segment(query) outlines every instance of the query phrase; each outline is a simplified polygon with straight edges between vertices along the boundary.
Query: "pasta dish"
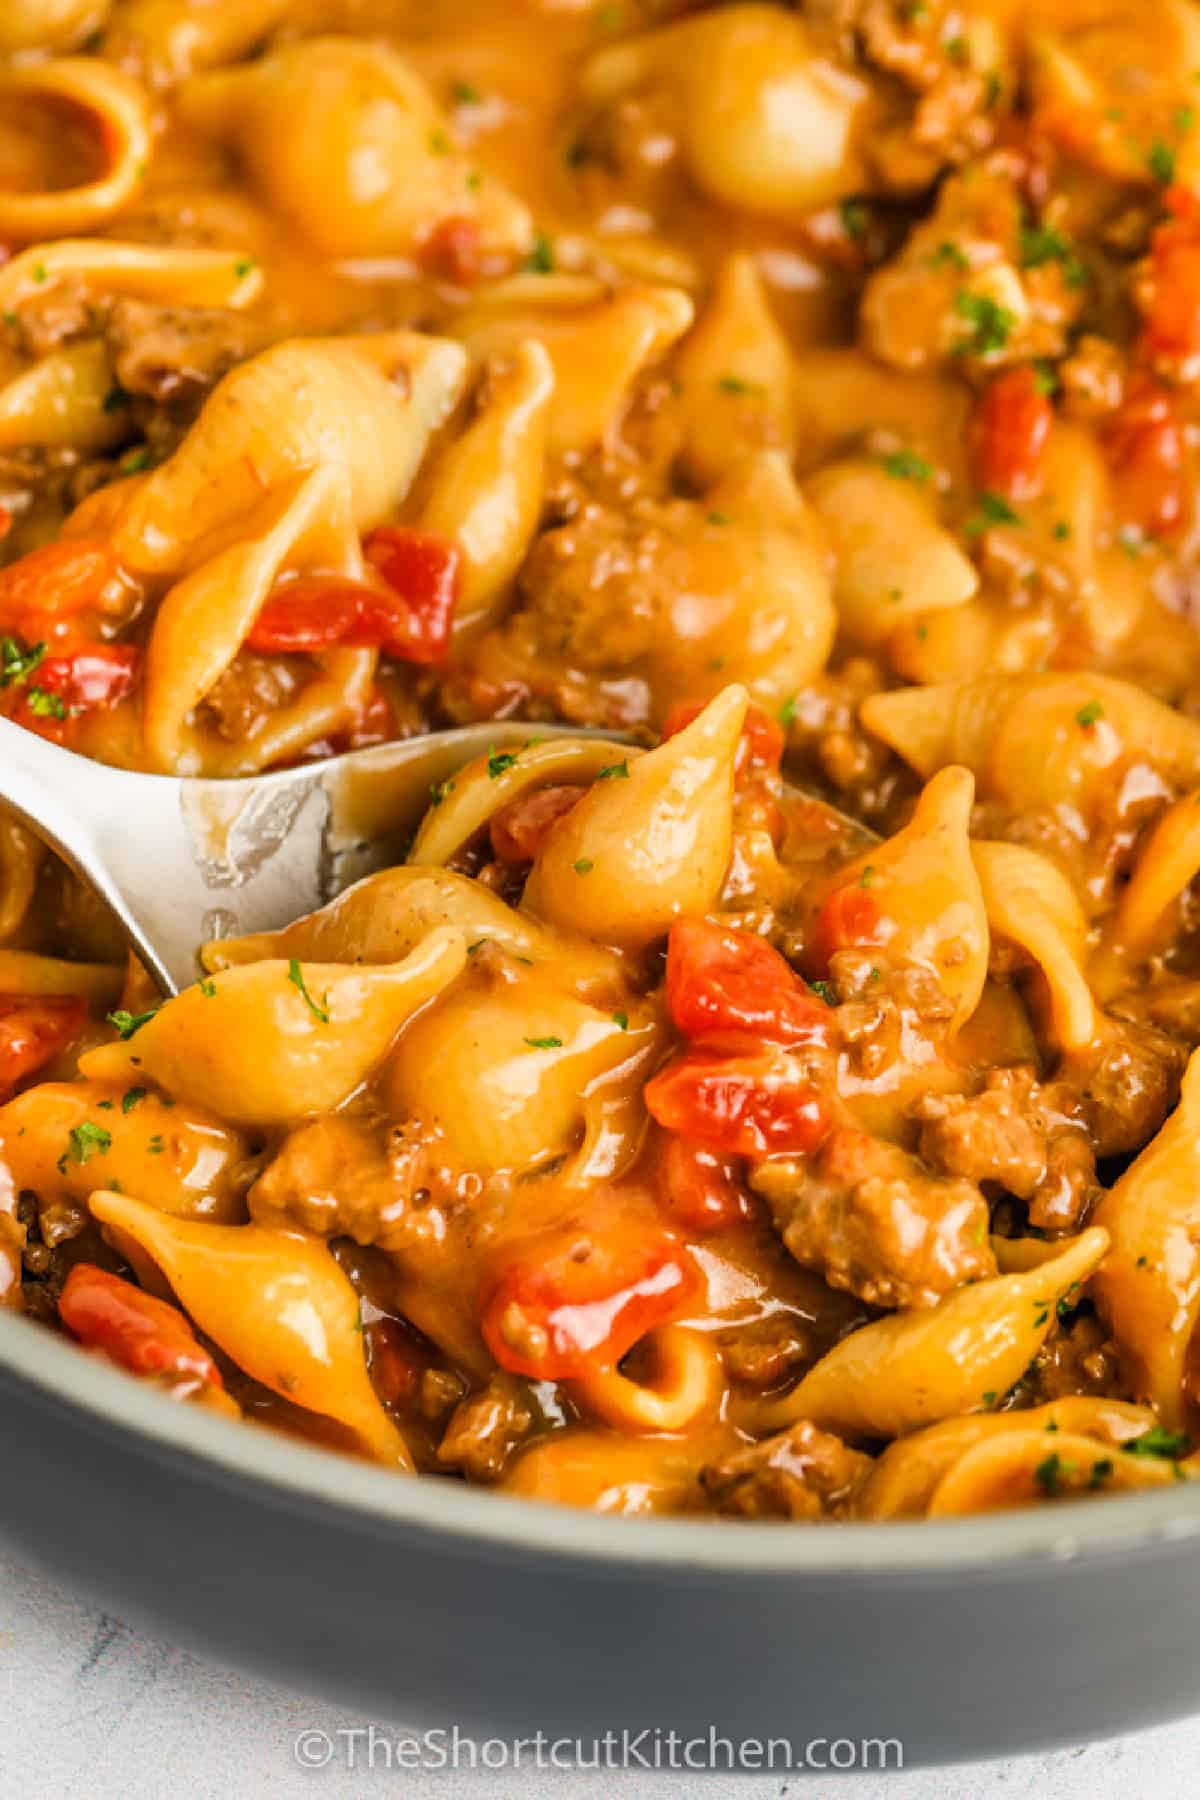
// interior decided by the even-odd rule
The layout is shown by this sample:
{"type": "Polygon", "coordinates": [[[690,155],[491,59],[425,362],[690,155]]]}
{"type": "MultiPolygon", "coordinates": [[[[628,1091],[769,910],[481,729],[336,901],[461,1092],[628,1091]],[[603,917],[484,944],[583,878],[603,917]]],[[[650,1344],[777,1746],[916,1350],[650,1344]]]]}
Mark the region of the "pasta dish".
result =
{"type": "Polygon", "coordinates": [[[436,784],[406,858],[276,932],[206,943],[194,985],[162,1002],[98,902],[15,820],[0,818],[0,1301],[175,1398],[407,1471],[600,1510],[819,1521],[958,1515],[1190,1480],[1200,1385],[1200,634],[1200,5],[1107,0],[802,0],[801,5],[633,0],[5,0],[0,37],[0,714],[84,757],[162,774],[238,777],[462,724],[520,720],[529,730],[436,784]]]}

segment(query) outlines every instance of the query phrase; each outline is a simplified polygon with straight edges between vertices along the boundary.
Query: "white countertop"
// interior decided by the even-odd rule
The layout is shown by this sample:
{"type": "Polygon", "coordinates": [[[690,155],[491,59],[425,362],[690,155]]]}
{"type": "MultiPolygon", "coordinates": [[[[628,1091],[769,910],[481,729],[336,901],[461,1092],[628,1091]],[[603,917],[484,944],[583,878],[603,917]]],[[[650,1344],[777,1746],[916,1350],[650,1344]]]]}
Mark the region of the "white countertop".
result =
{"type": "MultiPolygon", "coordinates": [[[[697,1791],[719,1800],[769,1800],[834,1792],[830,1781],[766,1775],[720,1775],[703,1781],[641,1772],[419,1773],[386,1768],[348,1770],[340,1753],[321,1771],[297,1766],[297,1738],[343,1747],[362,1720],[339,1709],[197,1659],[165,1643],[146,1638],[0,1556],[0,1792],[25,1800],[287,1800],[318,1796],[380,1800],[674,1800],[697,1791]]],[[[989,1800],[1035,1792],[1043,1800],[1193,1800],[1200,1761],[1199,1717],[1142,1734],[1042,1756],[886,1776],[863,1774],[837,1777],[836,1800],[989,1800]]]]}

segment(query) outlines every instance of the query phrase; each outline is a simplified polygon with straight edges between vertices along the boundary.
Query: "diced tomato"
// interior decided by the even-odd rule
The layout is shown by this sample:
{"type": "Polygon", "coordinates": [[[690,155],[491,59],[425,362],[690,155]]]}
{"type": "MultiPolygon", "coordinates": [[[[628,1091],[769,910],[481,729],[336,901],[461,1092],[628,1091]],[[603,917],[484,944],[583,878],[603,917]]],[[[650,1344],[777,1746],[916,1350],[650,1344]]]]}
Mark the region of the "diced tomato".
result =
{"type": "Polygon", "coordinates": [[[1168,204],[1173,216],[1157,227],[1152,236],[1149,256],[1137,289],[1137,298],[1146,322],[1140,346],[1149,356],[1185,360],[1200,355],[1200,220],[1190,195],[1182,211],[1178,195],[1185,191],[1174,188],[1168,191],[1168,204]]]}
{"type": "Polygon", "coordinates": [[[759,1157],[776,1152],[807,1153],[825,1137],[829,1123],[822,1097],[785,1051],[723,1056],[693,1049],[669,1064],[648,1083],[644,1091],[645,1104],[656,1121],[668,1129],[726,1155],[759,1157]]]}
{"type": "Polygon", "coordinates": [[[751,1215],[749,1196],[737,1180],[731,1160],[674,1134],[664,1134],[658,1146],[655,1167],[660,1206],[670,1219],[686,1231],[704,1233],[721,1230],[751,1215]]]}
{"type": "Polygon", "coordinates": [[[42,1067],[81,1034],[89,1011],[85,998],[76,995],[48,996],[0,994],[0,1099],[7,1099],[19,1082],[42,1067]]]}
{"type": "Polygon", "coordinates": [[[121,567],[109,545],[101,540],[63,539],[34,550],[0,571],[0,630],[21,636],[29,643],[57,641],[70,632],[73,616],[90,609],[103,610],[121,596],[124,589],[121,567]]]}
{"type": "Polygon", "coordinates": [[[479,281],[484,272],[480,227],[473,218],[457,216],[443,219],[430,234],[422,248],[421,261],[430,274],[460,286],[469,286],[479,281]]]}
{"type": "Polygon", "coordinates": [[[879,944],[882,940],[882,915],[877,900],[863,885],[861,879],[837,889],[827,898],[817,916],[807,957],[814,969],[825,970],[836,951],[879,944]]]}
{"type": "Polygon", "coordinates": [[[814,996],[780,953],[758,935],[695,918],[680,920],[671,927],[667,950],[666,993],[668,1008],[676,1027],[687,1036],[708,1040],[756,1038],[783,1044],[826,1042],[830,1009],[814,996]]]}
{"type": "Polygon", "coordinates": [[[493,816],[489,828],[493,853],[498,860],[510,863],[521,863],[535,858],[551,827],[578,804],[586,791],[583,787],[559,785],[546,787],[517,797],[493,816]]]}
{"type": "Polygon", "coordinates": [[[375,647],[400,660],[418,663],[440,662],[447,652],[460,579],[461,556],[456,547],[432,534],[381,527],[366,540],[364,550],[386,587],[335,576],[306,576],[284,582],[269,596],[245,641],[251,650],[311,654],[337,646],[375,647]]]}
{"type": "Polygon", "coordinates": [[[1045,454],[1054,416],[1050,399],[1038,389],[1037,371],[1027,363],[1010,369],[989,384],[977,405],[970,430],[969,443],[973,475],[978,488],[999,493],[1011,500],[1029,500],[1042,490],[1045,454]]]}
{"type": "Polygon", "coordinates": [[[136,1375],[190,1377],[222,1389],[222,1376],[212,1357],[199,1343],[182,1311],[93,1264],[77,1263],[68,1275],[59,1302],[59,1315],[66,1327],[80,1342],[136,1375]]]}
{"type": "Polygon", "coordinates": [[[1169,390],[1143,376],[1131,383],[1123,405],[1103,434],[1103,445],[1114,480],[1120,517],[1150,535],[1169,534],[1182,523],[1187,495],[1184,428],[1169,390]]]}
{"type": "Polygon", "coordinates": [[[113,706],[131,692],[136,677],[140,656],[137,646],[98,643],[66,654],[47,657],[35,667],[21,685],[10,690],[15,700],[10,715],[15,722],[54,742],[65,743],[71,721],[78,713],[113,706]]]}
{"type": "Polygon", "coordinates": [[[488,1348],[502,1368],[537,1379],[569,1379],[595,1368],[615,1365],[644,1333],[683,1312],[699,1291],[700,1277],[684,1246],[669,1233],[638,1222],[636,1228],[626,1225],[610,1230],[560,1227],[523,1240],[508,1251],[485,1290],[481,1326],[488,1348]]]}
{"type": "Polygon", "coordinates": [[[403,611],[384,647],[391,656],[414,663],[435,663],[447,655],[462,576],[462,554],[456,545],[435,534],[396,527],[379,527],[363,543],[367,558],[403,603],[403,611]]]}
{"type": "Polygon", "coordinates": [[[7,536],[12,527],[13,521],[11,511],[6,507],[0,505],[0,538],[7,536]]]}
{"type": "MultiPolygon", "coordinates": [[[[757,706],[752,705],[748,708],[735,763],[735,772],[738,777],[756,775],[777,775],[785,745],[785,735],[780,725],[757,706]]],[[[672,706],[663,722],[661,737],[665,741],[693,722],[708,701],[680,701],[672,706]]]]}

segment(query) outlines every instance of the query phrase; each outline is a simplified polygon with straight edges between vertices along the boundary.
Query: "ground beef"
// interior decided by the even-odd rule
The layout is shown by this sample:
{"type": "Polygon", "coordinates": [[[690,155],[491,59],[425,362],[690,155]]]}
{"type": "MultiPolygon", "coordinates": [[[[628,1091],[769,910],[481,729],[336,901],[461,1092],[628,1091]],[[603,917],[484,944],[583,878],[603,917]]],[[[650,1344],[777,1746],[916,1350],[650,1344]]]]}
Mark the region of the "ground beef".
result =
{"type": "Polygon", "coordinates": [[[1154,1136],[1176,1103],[1186,1056],[1185,1046],[1151,1025],[1110,1018],[1098,1042],[1086,1051],[1064,1059],[1058,1073],[1059,1084],[1074,1093],[1098,1159],[1137,1152],[1154,1136]]]}
{"type": "Polygon", "coordinates": [[[436,1454],[440,1464],[460,1470],[469,1480],[492,1483],[500,1477],[513,1450],[529,1430],[535,1418],[523,1383],[504,1373],[496,1373],[484,1388],[462,1400],[454,1411],[436,1454]]]}
{"type": "Polygon", "coordinates": [[[720,1336],[719,1341],[725,1369],[730,1378],[742,1386],[761,1392],[768,1391],[795,1377],[801,1368],[815,1361],[822,1349],[813,1325],[791,1313],[782,1313],[736,1327],[720,1336]]]}
{"type": "Polygon", "coordinates": [[[1029,1225],[1054,1233],[1080,1230],[1100,1193],[1095,1172],[1095,1162],[1076,1095],[1070,1090],[1040,1085],[1031,1067],[989,1070],[982,1091],[973,1096],[927,1094],[917,1103],[913,1115],[921,1122],[920,1155],[935,1170],[979,1184],[991,1183],[1028,1204],[1029,1225]]]}
{"type": "Polygon", "coordinates": [[[185,393],[200,394],[261,345],[262,331],[241,314],[225,309],[166,307],[126,298],[113,304],[106,320],[105,335],[117,382],[124,391],[147,396],[157,402],[173,401],[185,393]]]}
{"type": "Polygon", "coordinates": [[[802,1419],[785,1431],[703,1468],[700,1481],[721,1513],[752,1518],[814,1519],[843,1516],[872,1466],[871,1459],[802,1419]]]}
{"type": "Polygon", "coordinates": [[[874,963],[871,953],[853,950],[836,952],[830,960],[830,981],[842,999],[834,1014],[834,1025],[852,1073],[868,1081],[884,1073],[903,1055],[905,1032],[916,1030],[927,1038],[946,1026],[953,1015],[954,1005],[932,971],[910,964],[874,963]]]}
{"type": "Polygon", "coordinates": [[[293,698],[303,678],[292,664],[278,657],[262,657],[243,650],[205,696],[202,710],[220,736],[229,741],[240,743],[260,729],[266,718],[293,698]]]}
{"type": "Polygon", "coordinates": [[[767,1199],[787,1250],[804,1266],[818,1270],[831,1286],[850,1291],[871,1305],[893,1308],[930,1307],[962,1283],[996,1273],[988,1236],[989,1212],[979,1188],[967,1180],[933,1173],[901,1148],[850,1129],[837,1129],[813,1158],[763,1161],[750,1175],[750,1185],[767,1199]]]}

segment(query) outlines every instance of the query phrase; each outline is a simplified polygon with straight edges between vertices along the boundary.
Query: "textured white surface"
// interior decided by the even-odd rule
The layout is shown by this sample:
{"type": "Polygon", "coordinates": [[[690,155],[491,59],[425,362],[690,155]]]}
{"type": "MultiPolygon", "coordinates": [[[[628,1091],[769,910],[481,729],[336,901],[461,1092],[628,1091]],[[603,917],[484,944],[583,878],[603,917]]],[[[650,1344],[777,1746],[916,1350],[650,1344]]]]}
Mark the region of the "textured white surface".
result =
{"type": "Polygon", "coordinates": [[[981,1800],[1034,1793],[1045,1800],[1193,1800],[1200,1757],[1200,1719],[1053,1755],[879,1777],[716,1776],[702,1779],[670,1774],[540,1772],[516,1774],[347,1770],[343,1759],[318,1772],[297,1767],[294,1746],[302,1731],[325,1732],[336,1745],[339,1733],[361,1722],[350,1714],[204,1662],[163,1643],[141,1637],[111,1618],[79,1604],[50,1583],[0,1557],[0,1794],[31,1800],[314,1800],[384,1800],[661,1800],[701,1794],[714,1800],[760,1800],[836,1793],[837,1800],[981,1800]]]}

